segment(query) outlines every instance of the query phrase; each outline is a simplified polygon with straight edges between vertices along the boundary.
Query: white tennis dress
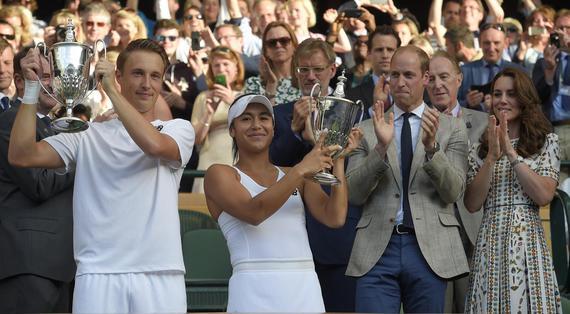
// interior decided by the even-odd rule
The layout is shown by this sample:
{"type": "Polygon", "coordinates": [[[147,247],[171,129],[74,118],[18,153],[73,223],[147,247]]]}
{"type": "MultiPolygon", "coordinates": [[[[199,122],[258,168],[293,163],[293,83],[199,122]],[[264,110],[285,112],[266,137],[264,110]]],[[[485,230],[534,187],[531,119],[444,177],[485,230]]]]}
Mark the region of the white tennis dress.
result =
{"type": "MultiPolygon", "coordinates": [[[[277,212],[257,226],[246,223],[223,211],[218,220],[227,242],[230,253],[233,272],[229,282],[228,312],[325,312],[319,281],[315,272],[305,224],[304,206],[298,191],[295,191],[277,212]]],[[[241,177],[241,183],[250,193],[253,197],[267,189],[258,184],[240,170],[236,168],[241,177]]],[[[284,173],[279,169],[278,181],[283,178],[284,173]]]]}

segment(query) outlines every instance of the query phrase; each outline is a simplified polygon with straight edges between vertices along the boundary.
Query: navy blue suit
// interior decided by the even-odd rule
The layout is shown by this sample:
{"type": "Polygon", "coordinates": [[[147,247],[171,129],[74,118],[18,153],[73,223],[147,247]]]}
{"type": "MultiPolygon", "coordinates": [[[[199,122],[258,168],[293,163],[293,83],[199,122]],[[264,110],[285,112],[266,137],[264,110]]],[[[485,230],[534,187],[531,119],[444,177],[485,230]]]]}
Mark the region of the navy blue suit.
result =
{"type": "MultiPolygon", "coordinates": [[[[346,268],[354,240],[356,227],[361,215],[361,208],[349,204],[347,217],[344,227],[337,229],[332,229],[319,222],[306,210],[306,222],[310,245],[313,255],[317,274],[321,285],[326,312],[354,312],[354,301],[356,280],[345,275],[346,268]]],[[[275,165],[287,167],[293,166],[302,160],[305,155],[313,148],[311,144],[296,137],[291,128],[294,102],[274,106],[275,124],[275,135],[270,147],[270,158],[275,165]]]]}
{"type": "MultiPolygon", "coordinates": [[[[464,64],[461,68],[463,75],[463,80],[460,88],[458,94],[458,98],[460,105],[464,107],[468,107],[467,104],[466,96],[469,90],[472,85],[482,85],[486,84],[490,82],[482,73],[487,73],[488,69],[485,67],[485,63],[483,59],[464,64]]],[[[507,67],[514,67],[519,69],[525,71],[520,65],[510,62],[503,60],[501,60],[498,65],[500,70],[501,70],[507,67]]]]}

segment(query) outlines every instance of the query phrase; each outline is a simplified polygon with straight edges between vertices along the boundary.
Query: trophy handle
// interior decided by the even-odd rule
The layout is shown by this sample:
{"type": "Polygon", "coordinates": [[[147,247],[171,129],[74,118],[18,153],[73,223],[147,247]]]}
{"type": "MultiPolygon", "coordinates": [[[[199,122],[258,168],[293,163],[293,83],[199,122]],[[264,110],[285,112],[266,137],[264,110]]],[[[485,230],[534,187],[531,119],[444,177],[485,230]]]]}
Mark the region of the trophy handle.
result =
{"type": "Polygon", "coordinates": [[[308,124],[309,130],[309,134],[313,134],[313,139],[315,143],[317,142],[318,138],[313,126],[316,123],[317,115],[312,112],[314,112],[313,99],[316,98],[318,99],[320,97],[322,89],[320,83],[318,82],[313,85],[313,86],[310,93],[309,104],[309,115],[308,119],[311,119],[311,116],[313,116],[313,120],[312,122],[308,124]],[[314,93],[318,87],[318,94],[314,93]]]}
{"type": "MultiPolygon", "coordinates": [[[[98,39],[93,45],[92,51],[93,49],[93,55],[97,54],[98,53],[97,48],[97,46],[99,42],[103,44],[104,59],[107,59],[107,54],[106,45],[104,41],[100,39],[98,39]]],[[[86,95],[84,98],[88,95],[86,94],[91,94],[97,87],[99,84],[99,83],[96,77],[94,77],[94,81],[95,81],[92,88],[84,95],[86,95]]]]}
{"type": "Polygon", "coordinates": [[[359,120],[357,124],[360,124],[362,122],[364,115],[364,111],[365,109],[364,104],[361,100],[357,100],[356,103],[356,105],[360,106],[361,115],[360,116],[359,120]]]}
{"type": "MultiPolygon", "coordinates": [[[[35,48],[40,49],[41,47],[43,51],[42,55],[48,60],[50,68],[50,76],[53,75],[53,69],[52,65],[51,60],[49,56],[46,44],[44,42],[40,42],[36,44],[35,48]]],[[[65,106],[62,102],[53,96],[46,88],[43,84],[41,79],[36,72],[37,81],[38,79],[39,84],[45,93],[48,95],[60,105],[65,106]]]]}

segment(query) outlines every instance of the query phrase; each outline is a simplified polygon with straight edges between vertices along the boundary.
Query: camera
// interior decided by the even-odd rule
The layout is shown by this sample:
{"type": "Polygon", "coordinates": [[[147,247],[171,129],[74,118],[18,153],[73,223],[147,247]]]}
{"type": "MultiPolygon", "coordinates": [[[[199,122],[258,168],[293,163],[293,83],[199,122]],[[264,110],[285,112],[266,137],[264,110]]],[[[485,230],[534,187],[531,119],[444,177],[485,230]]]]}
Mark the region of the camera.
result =
{"type": "Polygon", "coordinates": [[[550,44],[558,48],[560,48],[560,35],[557,33],[553,33],[550,35],[549,42],[550,44]]]}
{"type": "Polygon", "coordinates": [[[57,25],[55,29],[56,40],[57,42],[61,42],[65,40],[66,31],[66,27],[63,25],[57,25]]]}

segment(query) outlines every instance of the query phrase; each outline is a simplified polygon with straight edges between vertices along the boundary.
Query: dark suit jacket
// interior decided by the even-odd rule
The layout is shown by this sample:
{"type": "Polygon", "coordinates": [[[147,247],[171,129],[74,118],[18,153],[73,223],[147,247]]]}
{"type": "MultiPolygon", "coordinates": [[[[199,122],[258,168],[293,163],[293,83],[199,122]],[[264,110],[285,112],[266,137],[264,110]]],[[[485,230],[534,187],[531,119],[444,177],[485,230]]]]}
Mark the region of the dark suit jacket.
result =
{"type": "MultiPolygon", "coordinates": [[[[347,265],[355,234],[355,228],[360,216],[361,211],[359,207],[349,205],[347,217],[345,224],[341,229],[332,229],[320,223],[306,211],[308,236],[315,261],[322,264],[337,265],[347,265]]],[[[294,134],[291,127],[294,102],[279,105],[274,107],[275,123],[275,135],[270,147],[270,158],[275,165],[287,167],[293,166],[302,160],[305,155],[312,149],[312,145],[307,142],[299,140],[294,134]]]]}
{"type": "MultiPolygon", "coordinates": [[[[481,71],[485,71],[485,67],[484,63],[482,59],[475,61],[464,64],[461,68],[463,75],[463,79],[458,95],[458,99],[462,107],[467,107],[467,103],[466,96],[469,90],[472,85],[483,85],[488,83],[488,81],[481,81],[480,74],[481,71]]],[[[517,68],[526,72],[524,68],[517,64],[502,60],[499,66],[500,70],[501,70],[507,67],[513,67],[517,68]]]]}
{"type": "MultiPolygon", "coordinates": [[[[8,149],[11,129],[19,106],[15,106],[0,115],[0,279],[20,274],[33,274],[59,281],[70,282],[75,276],[75,264],[73,256],[72,235],[72,209],[73,175],[57,175],[54,170],[11,167],[7,160],[8,149]]],[[[38,119],[36,123],[37,141],[52,135],[53,131],[49,129],[46,123],[38,119]]]]}
{"type": "Polygon", "coordinates": [[[361,100],[364,104],[365,111],[364,113],[363,120],[370,119],[369,109],[374,103],[373,97],[375,84],[373,80],[372,75],[367,75],[363,80],[361,84],[353,88],[349,88],[346,92],[347,98],[354,101],[361,100]]]}
{"type": "Polygon", "coordinates": [[[561,68],[560,66],[561,62],[557,62],[557,65],[555,71],[555,78],[553,84],[549,85],[546,83],[544,69],[545,71],[545,59],[540,57],[537,61],[534,67],[532,75],[533,82],[536,88],[538,93],[541,100],[542,106],[543,111],[548,119],[551,120],[551,111],[552,105],[554,98],[558,96],[559,80],[557,79],[560,75],[561,68]]]}

